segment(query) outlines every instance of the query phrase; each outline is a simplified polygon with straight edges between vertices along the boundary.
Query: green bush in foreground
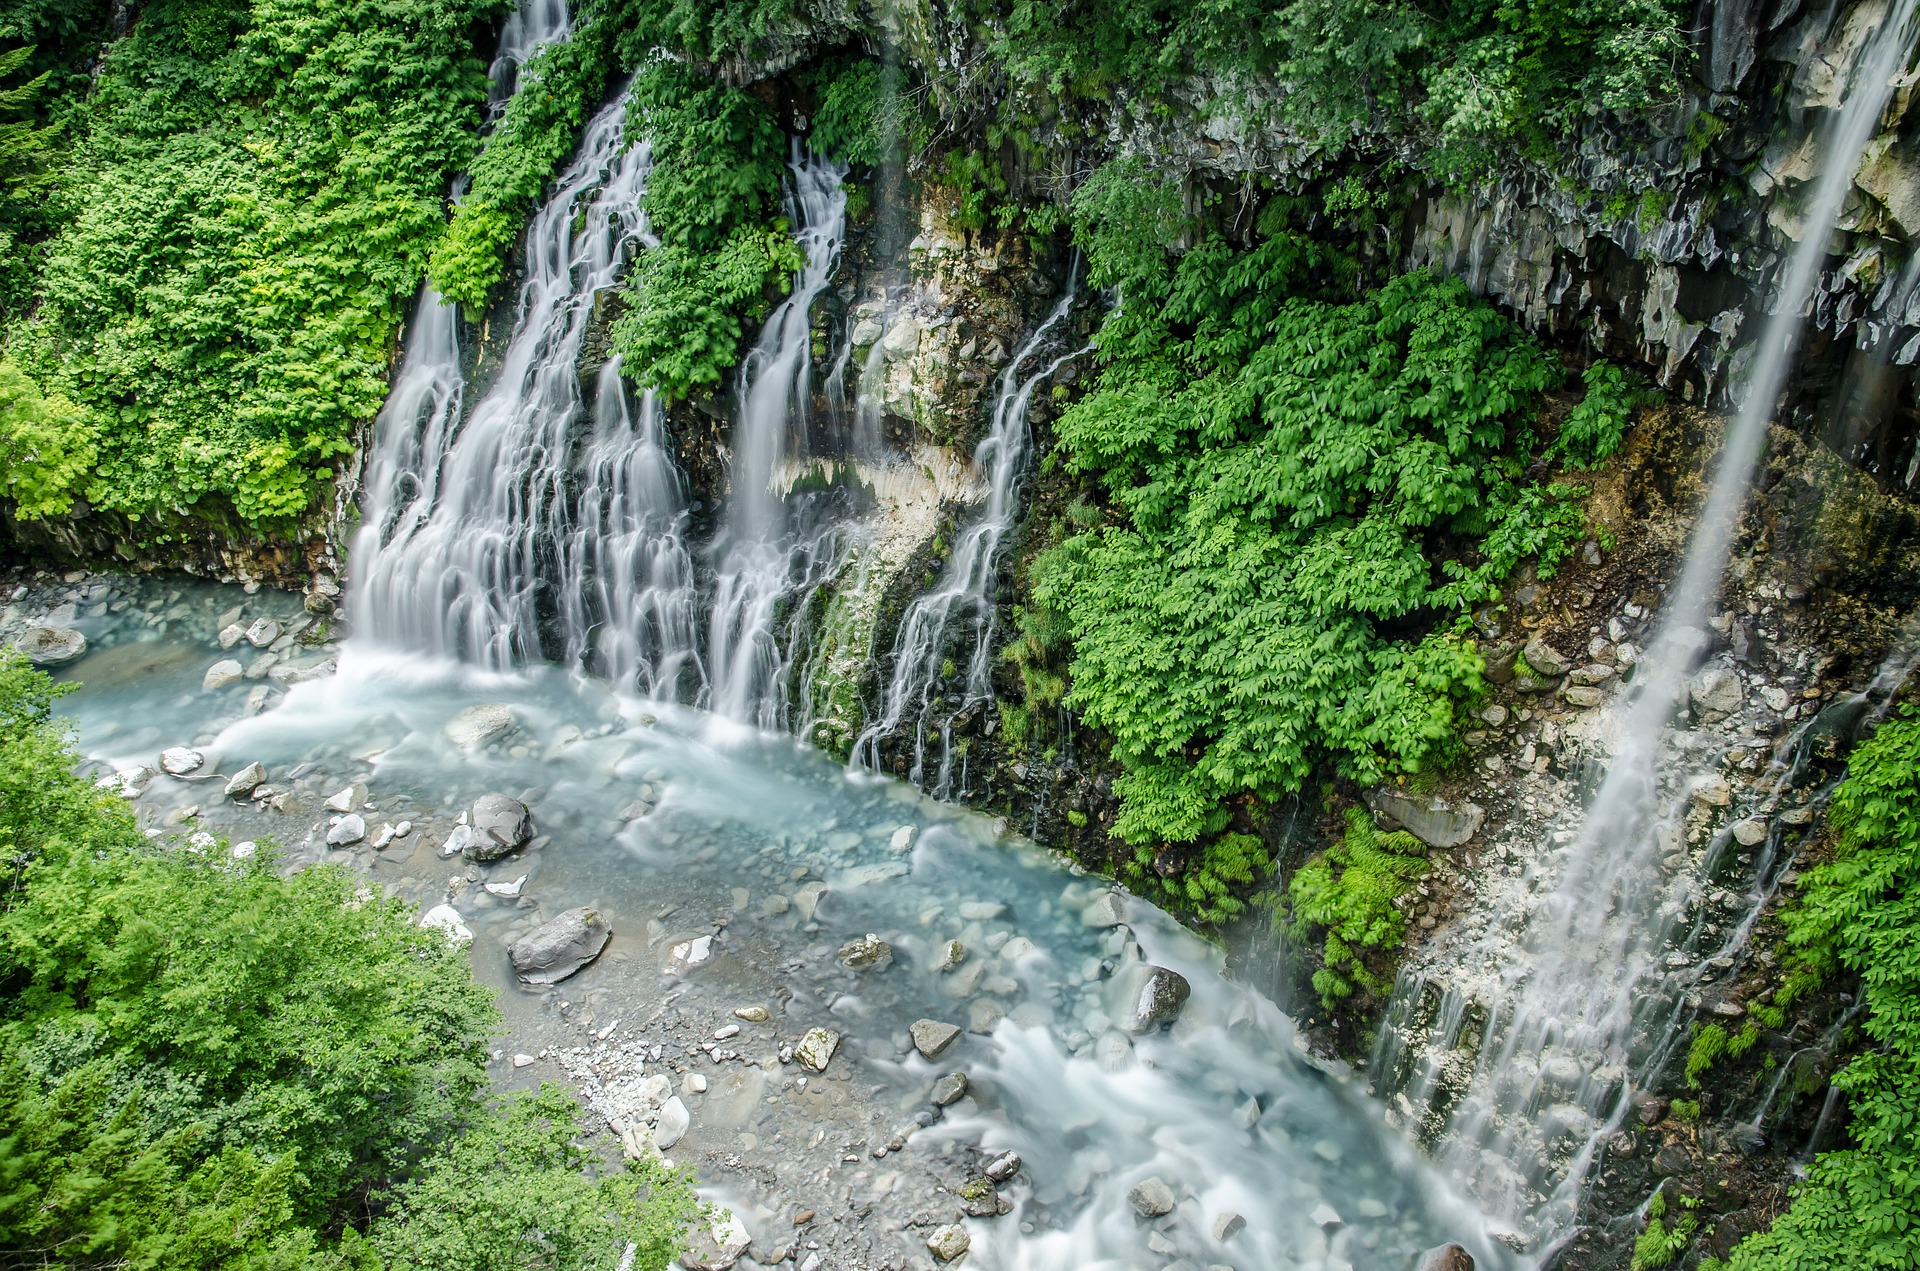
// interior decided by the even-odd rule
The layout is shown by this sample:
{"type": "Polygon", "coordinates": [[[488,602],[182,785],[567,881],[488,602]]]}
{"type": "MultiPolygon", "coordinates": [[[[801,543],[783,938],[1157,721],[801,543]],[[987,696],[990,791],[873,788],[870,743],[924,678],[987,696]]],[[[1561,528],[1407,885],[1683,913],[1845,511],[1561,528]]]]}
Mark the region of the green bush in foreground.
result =
{"type": "Polygon", "coordinates": [[[1296,942],[1307,943],[1316,933],[1322,938],[1322,964],[1312,975],[1312,986],[1329,1012],[1359,987],[1371,992],[1381,987],[1361,963],[1361,950],[1396,950],[1404,938],[1405,918],[1394,902],[1409,893],[1429,870],[1425,845],[1407,831],[1382,832],[1364,809],[1356,808],[1348,812],[1348,828],[1342,839],[1301,866],[1288,882],[1287,895],[1292,915],[1290,933],[1296,942]]]}
{"type": "Polygon", "coordinates": [[[1833,795],[1829,817],[1840,838],[1833,859],[1803,873],[1799,903],[1783,913],[1800,972],[1858,974],[1865,1007],[1863,1030],[1876,1048],[1854,1058],[1832,1083],[1847,1094],[1853,1147],[1820,1155],[1771,1229],[1743,1240],[1726,1264],[1702,1263],[1735,1271],[1819,1271],[1840,1267],[1870,1271],[1920,1268],[1920,718],[1910,713],[1885,725],[1852,755],[1847,778],[1833,795]]]}
{"type": "Polygon", "coordinates": [[[75,755],[52,711],[52,684],[13,654],[0,655],[0,854],[4,854],[6,897],[0,927],[0,1221],[0,1263],[67,1268],[437,1268],[611,1270],[632,1242],[638,1267],[663,1268],[696,1207],[683,1179],[657,1168],[606,1167],[572,1144],[578,1131],[572,1101],[560,1091],[497,1100],[486,1094],[486,1040],[499,1021],[488,991],[473,983],[466,955],[345,870],[323,866],[282,878],[264,858],[237,863],[218,850],[151,844],[122,802],[72,774],[75,755]]]}

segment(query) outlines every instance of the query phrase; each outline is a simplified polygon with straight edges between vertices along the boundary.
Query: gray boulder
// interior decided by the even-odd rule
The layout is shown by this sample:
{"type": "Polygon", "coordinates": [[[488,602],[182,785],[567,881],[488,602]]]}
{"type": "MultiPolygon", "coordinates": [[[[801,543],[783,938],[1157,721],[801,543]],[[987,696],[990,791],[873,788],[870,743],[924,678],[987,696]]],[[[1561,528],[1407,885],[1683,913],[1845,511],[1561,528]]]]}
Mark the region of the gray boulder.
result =
{"type": "Polygon", "coordinates": [[[1572,667],[1572,661],[1550,645],[1541,637],[1535,636],[1523,647],[1521,655],[1529,666],[1547,678],[1556,678],[1567,673],[1572,667]]]}
{"type": "Polygon", "coordinates": [[[503,794],[491,793],[481,796],[473,805],[469,820],[473,831],[464,849],[468,859],[484,862],[501,858],[525,845],[533,835],[529,811],[523,803],[503,794]]]}
{"type": "Polygon", "coordinates": [[[202,754],[198,751],[187,747],[172,747],[160,753],[159,760],[162,770],[170,775],[179,776],[192,772],[201,767],[204,761],[202,754]]]}
{"type": "Polygon", "coordinates": [[[1156,1218],[1171,1212],[1175,1207],[1176,1199],[1170,1187],[1158,1177],[1150,1177],[1132,1187],[1128,1194],[1128,1200],[1137,1213],[1146,1218],[1156,1218]]]}
{"type": "Polygon", "coordinates": [[[203,689],[213,691],[238,682],[244,678],[244,671],[240,663],[234,659],[224,659],[211,664],[203,678],[203,689]]]}
{"type": "Polygon", "coordinates": [[[945,1052],[962,1033],[960,1028],[949,1023],[921,1018],[910,1027],[910,1035],[915,1049],[927,1059],[935,1059],[945,1052]]]}
{"type": "Polygon", "coordinates": [[[1171,1022],[1178,1017],[1191,991],[1188,981],[1181,974],[1163,967],[1151,966],[1146,969],[1145,978],[1133,996],[1126,1024],[1128,1031],[1137,1034],[1145,1033],[1171,1022]]]}
{"type": "Polygon", "coordinates": [[[366,826],[363,818],[356,814],[342,815],[331,825],[326,836],[326,841],[329,846],[345,846],[362,841],[366,836],[366,826]]]}
{"type": "Polygon", "coordinates": [[[1390,791],[1374,789],[1364,793],[1364,801],[1377,816],[1408,831],[1428,846],[1450,849],[1466,843],[1478,832],[1485,820],[1485,810],[1470,802],[1455,808],[1437,797],[1418,799],[1390,791]]]}
{"type": "Polygon", "coordinates": [[[60,666],[73,661],[84,655],[87,649],[87,640],[81,632],[65,627],[46,625],[36,625],[28,628],[15,642],[15,646],[33,666],[43,668],[60,666]]]}
{"type": "Polygon", "coordinates": [[[611,938],[611,930],[604,918],[591,908],[585,906],[569,910],[523,936],[509,947],[509,956],[518,978],[525,983],[539,985],[553,984],[568,978],[596,959],[611,938]]]}

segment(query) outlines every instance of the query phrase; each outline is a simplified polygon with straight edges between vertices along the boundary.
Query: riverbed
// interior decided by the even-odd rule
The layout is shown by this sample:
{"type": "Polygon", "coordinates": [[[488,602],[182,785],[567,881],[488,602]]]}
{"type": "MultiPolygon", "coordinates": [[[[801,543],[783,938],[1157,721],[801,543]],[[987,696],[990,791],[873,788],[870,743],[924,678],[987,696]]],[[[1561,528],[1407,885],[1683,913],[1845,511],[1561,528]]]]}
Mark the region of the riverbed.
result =
{"type": "Polygon", "coordinates": [[[332,863],[469,932],[474,975],[497,990],[505,1022],[492,1065],[502,1088],[560,1080],[581,1093],[594,1141],[607,1155],[663,1153],[739,1218],[740,1266],[933,1267],[929,1241],[959,1226],[973,1267],[1401,1271],[1430,1246],[1458,1240],[1486,1267],[1522,1266],[1343,1073],[1308,1056],[1289,1018],[1257,990],[1228,978],[1219,951],[1160,912],[993,821],[884,778],[851,775],[818,751],[683,707],[613,695],[604,684],[546,666],[506,675],[335,643],[287,596],[166,578],[40,578],[8,608],[1,636],[48,612],[89,636],[88,654],[58,672],[80,688],[60,703],[102,781],[128,794],[153,837],[183,850],[268,857],[287,870],[332,863]],[[560,913],[586,905],[614,932],[596,961],[555,986],[523,987],[508,960],[509,943],[560,913]],[[502,792],[529,806],[535,838],[521,851],[484,866],[444,851],[476,797],[502,792]],[[1192,992],[1171,1024],[1135,1034],[1124,1025],[1151,967],[1178,972],[1192,992]],[[821,1070],[794,1053],[816,1029],[838,1038],[821,1070]],[[960,1030],[930,1058],[913,1036],[917,1020],[960,1030]],[[159,770],[167,747],[192,747],[202,762],[178,777],[159,770]],[[266,780],[231,798],[227,779],[256,762],[266,780]],[[208,689],[209,668],[232,660],[239,676],[208,689]],[[498,726],[476,741],[474,707],[498,726]],[[365,832],[342,842],[347,816],[365,832]]]}

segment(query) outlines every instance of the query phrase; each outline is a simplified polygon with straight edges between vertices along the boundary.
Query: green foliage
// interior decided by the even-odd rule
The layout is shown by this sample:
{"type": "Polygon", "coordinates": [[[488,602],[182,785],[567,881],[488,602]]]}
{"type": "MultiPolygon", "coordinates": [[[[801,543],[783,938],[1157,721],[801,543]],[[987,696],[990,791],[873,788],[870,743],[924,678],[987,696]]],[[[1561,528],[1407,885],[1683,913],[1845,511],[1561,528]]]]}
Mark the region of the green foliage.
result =
{"type": "MultiPolygon", "coordinates": [[[[1263,842],[1255,835],[1228,833],[1204,845],[1200,853],[1167,887],[1182,908],[1201,923],[1222,924],[1242,914],[1248,908],[1243,896],[1272,870],[1272,860],[1263,842]]],[[[1137,867],[1145,862],[1138,859],[1131,874],[1137,883],[1153,877],[1137,867]]]]}
{"type": "Polygon", "coordinates": [[[29,44],[11,49],[0,49],[0,261],[0,314],[18,307],[26,278],[24,239],[31,228],[36,204],[52,184],[55,129],[39,123],[36,110],[47,91],[52,71],[31,72],[36,46],[29,44]]]}
{"type": "Polygon", "coordinates": [[[1699,1089],[1701,1085],[1700,1077],[1723,1057],[1734,1060],[1742,1058],[1758,1041],[1759,1033],[1756,1025],[1749,1022],[1737,1034],[1729,1034],[1723,1025],[1716,1023],[1696,1027],[1689,1049],[1685,1067],[1686,1079],[1690,1088],[1699,1089]]]}
{"type": "Polygon", "coordinates": [[[75,487],[83,482],[96,457],[95,430],[89,417],[61,395],[45,395],[15,363],[0,357],[0,488],[13,503],[16,515],[28,521],[69,512],[75,487]]]}
{"type": "Polygon", "coordinates": [[[75,753],[51,708],[59,690],[12,652],[0,654],[0,847],[8,870],[0,939],[0,1263],[61,1268],[125,1267],[177,1271],[379,1271],[381,1265],[501,1271],[611,1271],[632,1241],[640,1268],[665,1267],[694,1208],[685,1180],[658,1168],[598,1170],[572,1142],[579,1129],[564,1094],[496,1101],[483,1097],[487,1037],[498,1022],[489,991],[473,983],[465,954],[416,924],[413,910],[337,867],[317,867],[283,878],[272,860],[234,861],[219,849],[150,843],[123,802],[74,774],[75,753]]]}
{"type": "Polygon", "coordinates": [[[38,313],[9,339],[11,355],[48,392],[74,404],[76,421],[54,449],[73,456],[95,447],[92,469],[36,497],[44,509],[71,495],[125,516],[190,513],[211,495],[254,524],[282,523],[310,507],[333,459],[380,406],[394,334],[442,229],[442,200],[449,180],[469,159],[487,81],[471,34],[504,13],[504,0],[206,0],[150,7],[102,63],[98,84],[70,121],[76,140],[57,187],[60,232],[48,243],[38,313]]]}
{"type": "Polygon", "coordinates": [[[1429,869],[1425,845],[1406,831],[1382,832],[1364,809],[1356,808],[1348,812],[1348,828],[1342,839],[1298,868],[1286,888],[1291,912],[1290,935],[1303,945],[1318,935],[1322,944],[1321,967],[1312,975],[1312,985],[1329,1011],[1360,987],[1372,992],[1381,986],[1362,964],[1361,950],[1396,950],[1404,938],[1405,920],[1395,902],[1410,893],[1429,869]]]}
{"type": "Polygon", "coordinates": [[[783,220],[775,217],[785,160],[785,140],[769,109],[756,98],[677,62],[655,61],[638,73],[631,91],[630,130],[650,140],[654,161],[646,196],[649,224],[662,243],[642,257],[627,294],[627,309],[614,324],[613,341],[629,380],[656,388],[670,401],[722,383],[738,360],[748,326],[765,315],[772,290],[803,262],[783,220]]]}
{"type": "Polygon", "coordinates": [[[1622,370],[1605,361],[1597,361],[1584,372],[1585,394],[1562,424],[1548,452],[1573,467],[1590,468],[1610,457],[1619,447],[1635,407],[1643,396],[1629,381],[1622,370]]]}
{"type": "Polygon", "coordinates": [[[700,1211],[686,1175],[650,1161],[591,1177],[599,1163],[573,1141],[579,1133],[577,1104],[563,1089],[545,1083],[538,1093],[503,1098],[466,1133],[449,1144],[421,1178],[404,1183],[382,1197],[394,1210],[373,1226],[371,1241],[388,1271],[503,1271],[507,1268],[566,1268],[581,1271],[661,1271],[679,1252],[686,1226],[700,1211]],[[622,1259],[627,1243],[637,1246],[631,1262],[622,1259]]]}
{"type": "Polygon", "coordinates": [[[889,153],[909,154],[927,146],[932,130],[910,96],[900,90],[901,72],[865,57],[841,57],[827,60],[802,77],[815,91],[817,103],[807,141],[816,152],[843,161],[857,169],[875,169],[889,153]]]}
{"type": "Polygon", "coordinates": [[[1665,1191],[1656,1191],[1647,1204],[1647,1226],[1636,1240],[1630,1265],[1631,1271],[1656,1271],[1669,1266],[1686,1250],[1699,1226],[1699,1220],[1692,1211],[1699,1203],[1693,1198],[1682,1198],[1682,1211],[1675,1217],[1670,1227],[1666,1222],[1667,1208],[1665,1191]]]}
{"type": "Polygon", "coordinates": [[[1911,1268],[1920,1265],[1920,719],[1910,712],[1884,726],[1852,755],[1847,778],[1832,797],[1829,820],[1840,835],[1833,859],[1804,873],[1799,903],[1782,914],[1805,974],[1855,973],[1866,1009],[1863,1030],[1876,1046],[1852,1060],[1832,1083],[1848,1095],[1853,1147],[1820,1156],[1771,1230],[1751,1236],[1736,1248],[1727,1264],[1731,1271],[1811,1271],[1815,1268],[1911,1268]]]}
{"type": "Polygon", "coordinates": [[[1679,25],[1686,11],[1674,0],[1481,0],[1437,6],[1413,0],[1292,0],[1276,5],[1243,0],[1173,1],[1067,7],[1021,0],[973,0],[974,27],[986,33],[996,60],[1026,96],[1106,100],[1117,92],[1157,102],[1171,78],[1198,70],[1268,75],[1288,86],[1274,124],[1334,147],[1377,135],[1381,125],[1429,140],[1428,165],[1443,176],[1469,176],[1484,169],[1499,149],[1517,144],[1540,156],[1584,116],[1602,111],[1643,112],[1675,97],[1687,43],[1679,25]]]}
{"type": "MultiPolygon", "coordinates": [[[[1063,413],[1055,427],[1068,467],[1098,477],[1124,521],[1072,537],[1036,565],[1036,599],[1068,616],[1074,647],[1070,701],[1088,724],[1109,730],[1127,771],[1115,786],[1124,804],[1115,831],[1133,843],[1192,840],[1220,829],[1222,802],[1246,792],[1265,800],[1297,787],[1324,757],[1362,782],[1447,759],[1465,703],[1482,691],[1482,661],[1470,645],[1441,632],[1407,642],[1382,632],[1438,606],[1463,604],[1460,587],[1436,587],[1425,537],[1487,506],[1499,464],[1532,435],[1522,424],[1557,372],[1533,343],[1456,281],[1410,274],[1348,304],[1299,293],[1342,268],[1319,247],[1283,232],[1244,252],[1210,238],[1176,259],[1165,251],[1178,209],[1167,190],[1111,171],[1080,206],[1095,281],[1121,286],[1122,304],[1096,337],[1105,366],[1094,391],[1063,413]]],[[[1566,518],[1537,496],[1494,511],[1529,513],[1506,534],[1506,556],[1566,537],[1566,518]]]]}

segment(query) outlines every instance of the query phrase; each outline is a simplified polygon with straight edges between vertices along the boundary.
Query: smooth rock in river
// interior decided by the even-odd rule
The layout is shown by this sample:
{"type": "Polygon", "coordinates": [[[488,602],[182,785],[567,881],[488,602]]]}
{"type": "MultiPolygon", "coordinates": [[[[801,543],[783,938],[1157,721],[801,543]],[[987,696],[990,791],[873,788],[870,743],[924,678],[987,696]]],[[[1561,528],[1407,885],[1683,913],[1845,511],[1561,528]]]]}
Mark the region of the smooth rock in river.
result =
{"type": "Polygon", "coordinates": [[[883,969],[893,961],[893,951],[891,946],[876,935],[871,933],[853,940],[842,946],[837,956],[842,965],[850,969],[858,970],[883,969]]]}
{"type": "Polygon", "coordinates": [[[496,896],[506,898],[516,898],[520,896],[528,876],[523,874],[512,880],[504,882],[488,882],[484,884],[484,889],[489,893],[496,896]]]}
{"type": "Polygon", "coordinates": [[[835,1031],[823,1028],[814,1028],[804,1035],[794,1051],[795,1059],[804,1066],[816,1073],[823,1073],[828,1066],[841,1040],[841,1035],[835,1031]]]}
{"type": "Polygon", "coordinates": [[[329,846],[344,846],[359,842],[366,837],[366,826],[363,818],[356,814],[349,814],[340,817],[331,825],[326,836],[326,841],[329,846]]]}
{"type": "Polygon", "coordinates": [[[1767,835],[1767,822],[1757,818],[1747,818],[1732,824],[1731,829],[1734,838],[1741,846],[1753,847],[1764,841],[1767,835]]]}
{"type": "Polygon", "coordinates": [[[1098,897],[1081,910],[1081,920],[1084,926],[1099,929],[1111,928],[1126,923],[1127,913],[1124,898],[1116,892],[1108,891],[1098,897]]]}
{"type": "Polygon", "coordinates": [[[957,1224],[949,1224],[935,1229],[927,1239],[927,1247],[942,1263],[950,1263],[966,1254],[970,1246],[970,1238],[965,1228],[957,1224]]]}
{"type": "Polygon", "coordinates": [[[1338,1211],[1328,1204],[1322,1202],[1313,1209],[1309,1215],[1310,1221],[1320,1227],[1338,1226],[1343,1224],[1343,1220],[1338,1211]]]}
{"type": "Polygon", "coordinates": [[[233,659],[223,659],[210,666],[203,677],[203,690],[216,690],[241,681],[244,677],[244,670],[239,662],[233,659]]]}
{"type": "Polygon", "coordinates": [[[612,934],[607,922],[592,908],[584,906],[569,910],[523,936],[509,947],[510,960],[520,980],[525,983],[543,985],[562,981],[592,962],[605,947],[612,934]]]}
{"type": "Polygon", "coordinates": [[[27,629],[15,642],[15,647],[34,666],[43,668],[64,665],[82,656],[87,651],[87,639],[81,632],[66,627],[35,625],[27,629]]]}
{"type": "Polygon", "coordinates": [[[945,1108],[965,1097],[969,1087],[968,1079],[964,1071],[945,1074],[934,1082],[929,1100],[937,1107],[945,1108]]]}
{"type": "Polygon", "coordinates": [[[463,852],[473,841],[474,832],[471,826],[464,824],[455,824],[438,851],[442,857],[449,857],[463,852]]]}
{"type": "Polygon", "coordinates": [[[968,951],[965,945],[958,940],[949,940],[942,945],[934,963],[933,970],[937,972],[947,972],[959,966],[966,959],[968,951]]]}
{"type": "Polygon", "coordinates": [[[1111,1074],[1124,1071],[1132,1066],[1134,1050],[1131,1040],[1126,1034],[1116,1030],[1109,1030],[1101,1035],[1096,1043],[1095,1052],[1096,1062],[1101,1071],[1111,1074]]]}
{"type": "Polygon", "coordinates": [[[1216,1216],[1211,1227],[1213,1239],[1223,1243],[1231,1239],[1246,1227],[1246,1222],[1243,1216],[1235,1212],[1227,1211],[1216,1216]]]}
{"type": "Polygon", "coordinates": [[[1022,1159],[1016,1152],[1007,1151],[989,1160],[983,1168],[984,1175],[996,1183],[1005,1183],[1022,1169],[1022,1159]]]}
{"type": "Polygon", "coordinates": [[[705,935],[689,940],[675,943],[669,950],[670,967],[676,971],[687,971],[702,965],[712,959],[712,935],[705,935]]]}
{"type": "Polygon", "coordinates": [[[948,1049],[955,1040],[961,1036],[962,1030],[955,1025],[924,1018],[915,1022],[910,1029],[912,1042],[916,1050],[929,1060],[937,1058],[948,1049]]]}
{"type": "Polygon", "coordinates": [[[520,848],[531,838],[532,829],[529,812],[523,803],[504,794],[490,793],[480,797],[473,805],[470,818],[473,834],[465,849],[468,859],[484,862],[500,858],[520,848]]]}
{"type": "Polygon", "coordinates": [[[273,644],[282,635],[282,626],[272,618],[262,616],[255,620],[246,630],[245,639],[256,648],[265,648],[273,644]]]}
{"type": "Polygon", "coordinates": [[[683,1137],[690,1125],[690,1113],[678,1095],[667,1099],[661,1109],[653,1133],[654,1145],[662,1151],[670,1149],[683,1137]]]}
{"type": "Polygon", "coordinates": [[[350,786],[328,797],[325,802],[325,806],[332,811],[344,814],[352,811],[355,804],[355,788],[350,786]]]}
{"type": "Polygon", "coordinates": [[[1458,1243],[1449,1243],[1427,1250],[1421,1255],[1415,1271],[1475,1271],[1476,1264],[1474,1258],[1458,1243]]]}
{"type": "Polygon", "coordinates": [[[1171,1022],[1178,1017],[1191,991],[1188,981],[1181,974],[1163,967],[1151,966],[1146,969],[1146,977],[1134,994],[1126,1023],[1129,1033],[1142,1034],[1171,1022]]]}
{"type": "Polygon", "coordinates": [[[1170,1187],[1156,1176],[1147,1178],[1130,1189],[1128,1193],[1128,1201],[1138,1214],[1148,1218],[1156,1218],[1171,1212],[1175,1207],[1176,1199],[1170,1187]]]}
{"type": "Polygon", "coordinates": [[[1429,846],[1444,848],[1457,847],[1469,841],[1484,823],[1486,812],[1476,804],[1466,803],[1456,809],[1438,798],[1417,799],[1392,791],[1375,789],[1364,792],[1364,801],[1375,814],[1402,827],[1429,846]]]}
{"type": "Polygon", "coordinates": [[[245,629],[237,622],[232,622],[223,627],[218,633],[216,638],[218,647],[224,650],[229,650],[245,637],[245,629]]]}
{"type": "Polygon", "coordinates": [[[203,765],[204,758],[201,752],[187,747],[172,747],[160,753],[159,760],[161,769],[170,775],[179,776],[195,771],[203,765]]]}
{"type": "Polygon", "coordinates": [[[230,778],[224,788],[225,795],[230,798],[245,797],[266,781],[267,773],[263,766],[257,761],[248,764],[230,778]]]}
{"type": "Polygon", "coordinates": [[[894,830],[890,838],[889,843],[891,851],[903,853],[910,850],[916,833],[916,827],[909,825],[903,825],[894,830]]]}
{"type": "Polygon", "coordinates": [[[505,706],[494,704],[480,704],[463,709],[445,727],[445,733],[460,749],[469,751],[477,749],[512,729],[515,721],[512,711],[505,706]]]}

